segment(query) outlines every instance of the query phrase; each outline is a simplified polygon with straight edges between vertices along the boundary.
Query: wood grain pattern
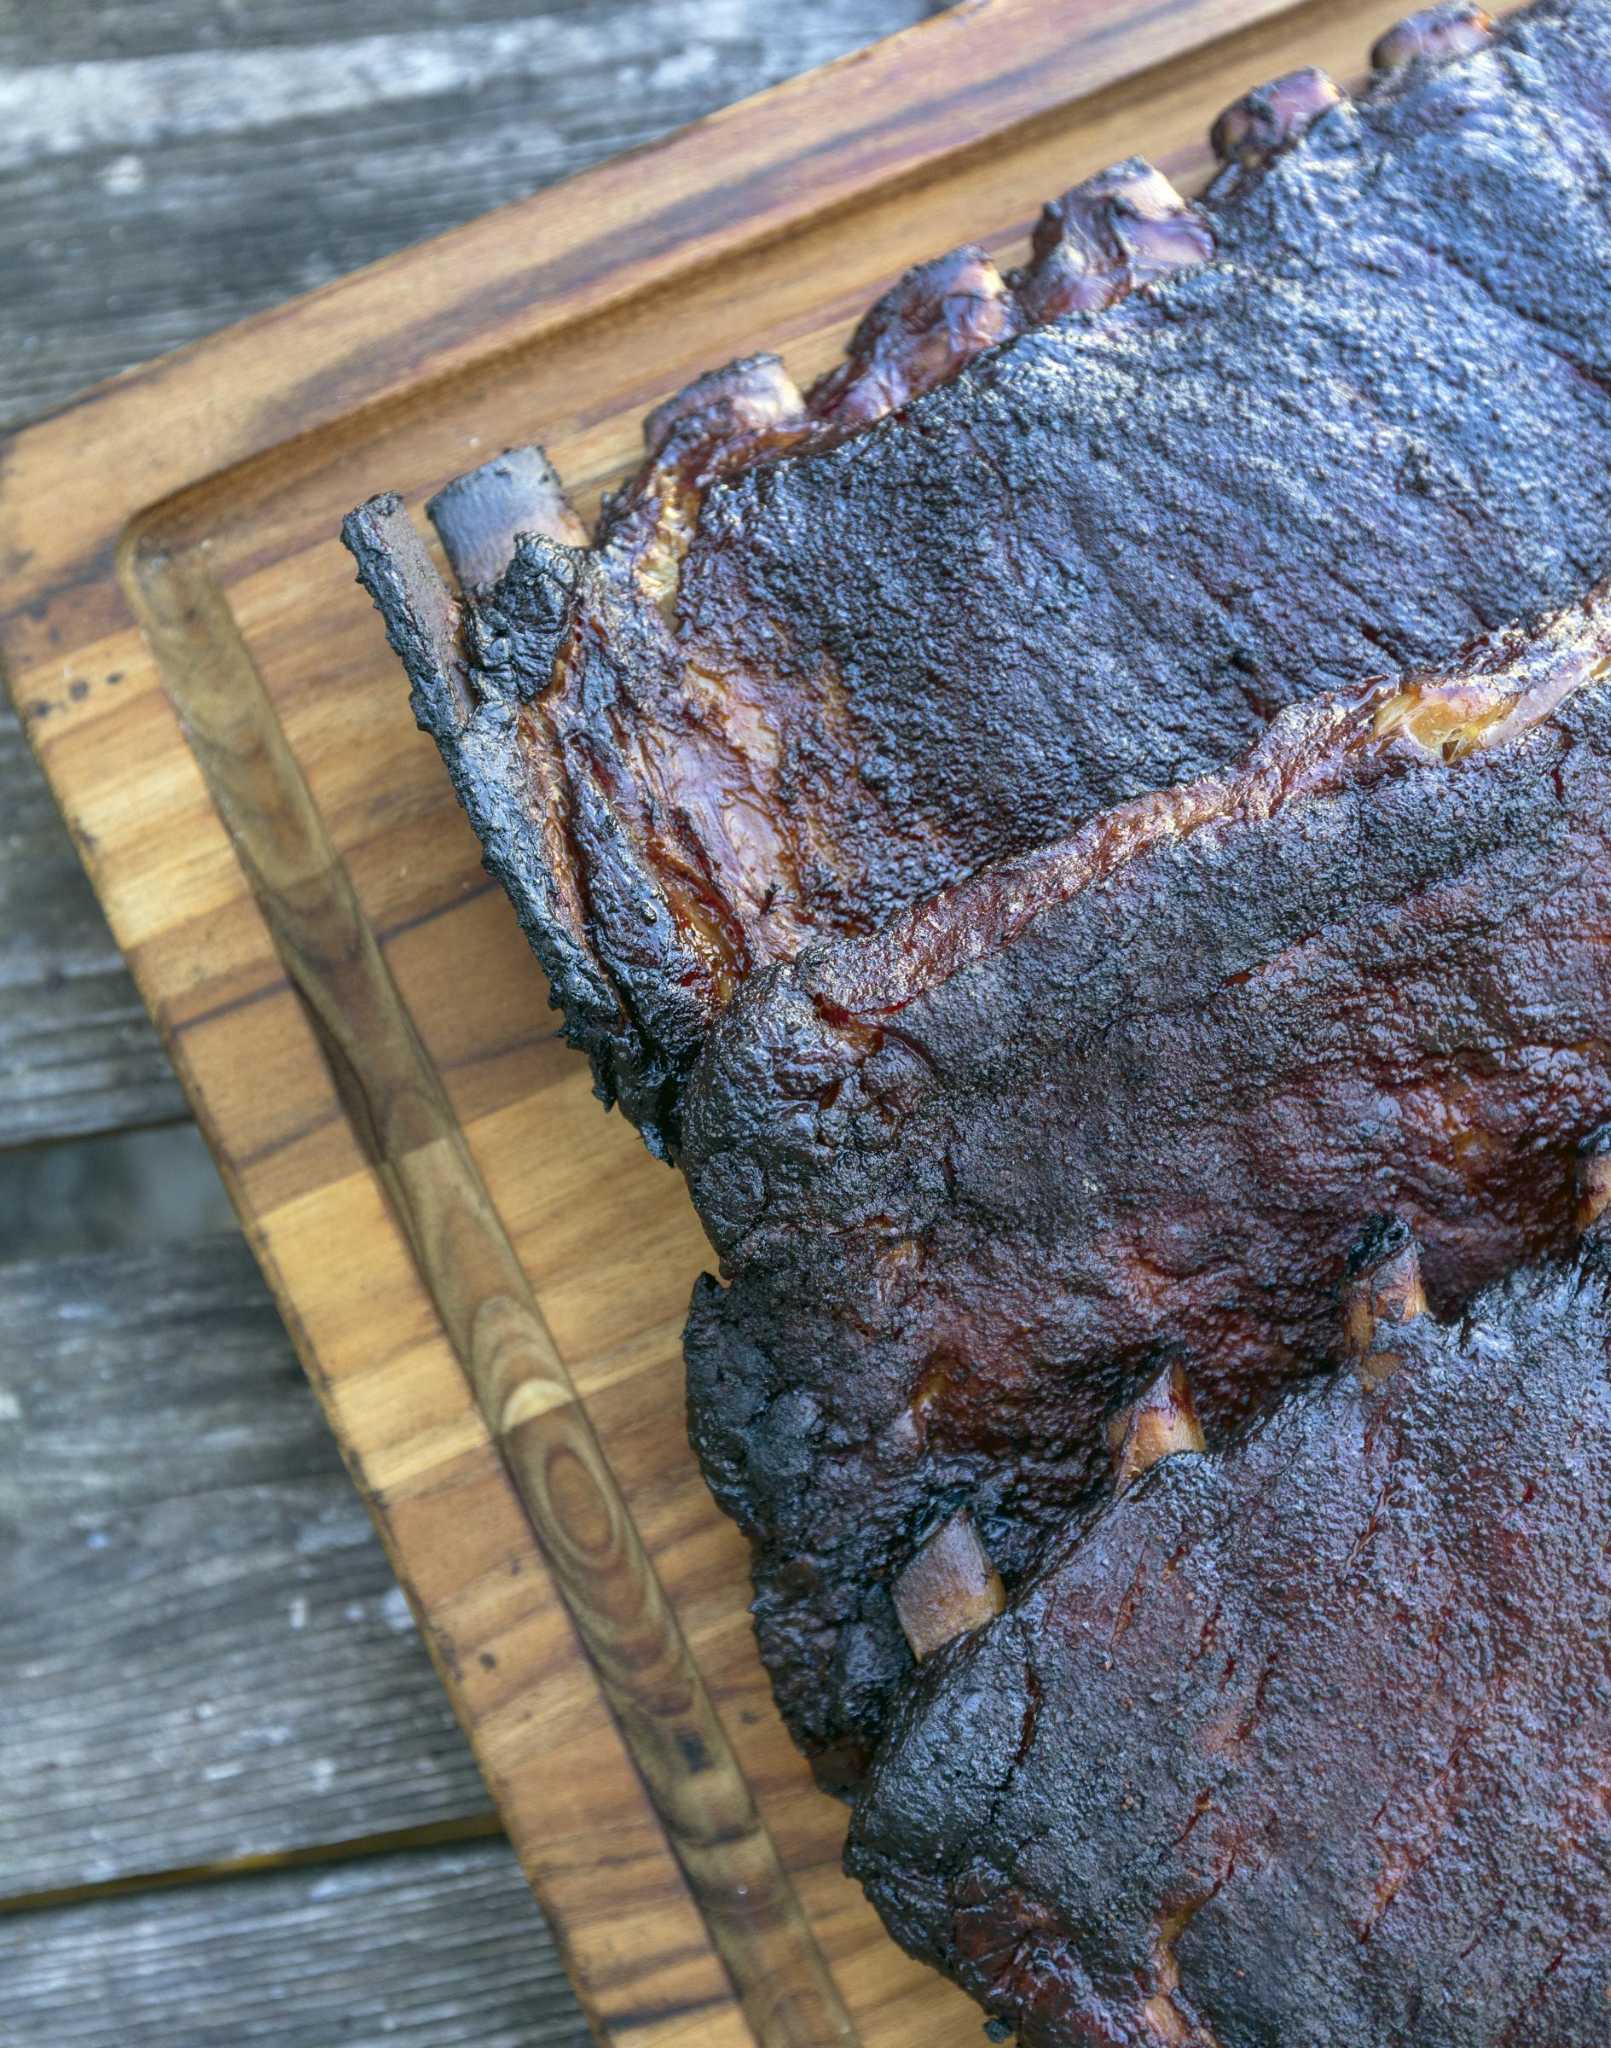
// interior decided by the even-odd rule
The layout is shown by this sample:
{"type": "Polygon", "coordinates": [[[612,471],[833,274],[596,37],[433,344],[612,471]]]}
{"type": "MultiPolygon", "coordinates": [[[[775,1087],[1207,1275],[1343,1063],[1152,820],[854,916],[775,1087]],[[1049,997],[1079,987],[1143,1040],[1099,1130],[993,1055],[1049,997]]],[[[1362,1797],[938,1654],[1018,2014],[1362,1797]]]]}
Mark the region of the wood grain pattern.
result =
{"type": "Polygon", "coordinates": [[[752,347],[780,345],[801,377],[830,360],[856,311],[906,263],[968,236],[1011,251],[1044,196],[1138,147],[1187,184],[1204,171],[1206,123],[1238,90],[1304,60],[1351,72],[1397,6],[1243,5],[1165,0],[1141,14],[1096,0],[1001,0],[942,17],[905,39],[139,375],[11,444],[0,472],[0,555],[19,594],[0,639],[29,728],[293,1326],[294,1335],[405,1580],[523,1860],[565,1936],[582,1995],[603,2032],[625,2042],[763,2040],[742,2009],[647,1780],[653,1750],[630,1713],[612,1715],[574,1620],[624,1586],[660,1588],[856,2032],[868,2048],[973,2042],[977,2012],[895,1952],[837,1869],[842,1811],[814,1792],[771,1715],[747,1626],[742,1545],[706,1498],[683,1440],[678,1330],[703,1249],[676,1182],[591,1100],[580,1064],[553,1037],[537,977],[426,744],[413,734],[392,662],[333,536],[341,512],[386,485],[417,501],[494,447],[539,436],[584,502],[632,460],[640,411],[700,368],[752,347]],[[511,1476],[586,1418],[576,1498],[511,1476]],[[651,1577],[592,1573],[582,1560],[624,1538],[623,1501],[651,1577]],[[498,1322],[517,1338],[536,1445],[499,1379],[498,1322]],[[535,1525],[544,1519],[548,1558],[575,1574],[573,1611],[556,1595],[535,1525]],[[83,520],[27,521],[45,494],[85,507],[83,520]]]}
{"type": "Polygon", "coordinates": [[[530,1897],[512,1852],[501,1841],[424,1853],[388,1855],[246,1878],[224,1887],[198,1885],[0,1918],[0,2041],[12,2048],[175,2048],[285,2047],[291,2041],[347,2048],[585,2048],[590,2034],[569,1996],[555,1952],[535,1939],[530,1897]]]}
{"type": "Polygon", "coordinates": [[[848,2019],[624,1499],[498,1215],[280,727],[229,608],[198,554],[172,556],[154,546],[138,552],[130,588],[214,802],[230,830],[286,972],[314,1024],[349,1121],[361,1140],[536,1534],[545,1560],[758,2042],[811,2044],[853,2040],[848,2019]]]}
{"type": "Polygon", "coordinates": [[[488,1810],[489,1801],[392,1577],[244,1243],[223,1237],[185,1247],[0,1267],[0,1513],[8,1591],[0,1610],[0,1666],[6,1674],[0,1821],[7,1898],[128,1879],[163,1869],[237,1861],[446,1821],[488,1810]]]}

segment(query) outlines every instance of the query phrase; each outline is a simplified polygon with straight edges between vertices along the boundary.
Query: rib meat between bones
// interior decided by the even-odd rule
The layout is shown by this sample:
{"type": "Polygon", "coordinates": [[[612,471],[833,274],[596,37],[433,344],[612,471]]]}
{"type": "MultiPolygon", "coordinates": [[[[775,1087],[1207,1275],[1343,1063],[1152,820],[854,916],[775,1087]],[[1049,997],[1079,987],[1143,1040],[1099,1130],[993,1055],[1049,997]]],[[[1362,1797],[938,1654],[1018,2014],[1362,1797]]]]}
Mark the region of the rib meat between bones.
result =
{"type": "Polygon", "coordinates": [[[754,1541],[759,1639],[789,1723],[826,1778],[854,1779],[912,1662],[891,1594],[929,1528],[962,1506],[1009,1590],[1101,1478],[1106,1413],[1155,1371],[1160,1347],[1184,1346],[1209,1434],[1237,1425],[1329,1355],[1334,1294],[1349,1246],[1373,1214],[1400,1213],[1422,1238],[1431,1299],[1446,1311],[1523,1259],[1560,1249],[1571,1231],[1564,1162],[1611,1111],[1611,597],[1604,588],[1539,629],[1480,641],[1457,666],[1291,707],[1236,771],[1109,811],[1062,845],[982,874],[867,939],[824,941],[746,980],[715,1027],[687,1087],[683,1168],[729,1284],[700,1283],[687,1332],[691,1430],[709,1482],[754,1541]]]}
{"type": "Polygon", "coordinates": [[[1611,527],[1611,124],[1611,11],[1598,0],[1547,0],[1495,30],[1475,7],[1442,8],[1383,41],[1376,85],[1356,104],[1311,72],[1248,96],[1215,131],[1226,170],[1203,208],[1188,207],[1144,164],[1121,165],[1047,209],[1029,268],[1009,280],[972,248],[914,271],[862,324],[845,365],[803,399],[774,357],[754,358],[695,384],[648,421],[649,461],[587,546],[542,458],[527,450],[455,486],[437,512],[466,595],[437,599],[393,501],[356,514],[348,533],[494,868],[511,891],[575,1039],[655,1148],[676,1151],[681,1079],[738,981],[818,933],[860,934],[985,864],[1055,838],[1097,809],[1233,760],[1280,705],[1384,669],[1443,659],[1469,634],[1564,603],[1602,569],[1611,527]]]}
{"type": "Polygon", "coordinates": [[[1605,1659],[1611,1616],[1611,1266],[1602,1247],[1522,1270],[1478,1297],[1458,1323],[1433,1322],[1414,1290],[1413,1246],[1388,1245],[1390,1317],[1357,1298],[1359,1370],[1301,1390],[1224,1454],[1167,1456],[1114,1501],[985,1630],[942,1649],[902,1703],[854,1819],[848,1860],[901,1942],[955,1977],[1032,2048],[1603,2048],[1611,2009],[1611,1684],[1605,1659]]]}

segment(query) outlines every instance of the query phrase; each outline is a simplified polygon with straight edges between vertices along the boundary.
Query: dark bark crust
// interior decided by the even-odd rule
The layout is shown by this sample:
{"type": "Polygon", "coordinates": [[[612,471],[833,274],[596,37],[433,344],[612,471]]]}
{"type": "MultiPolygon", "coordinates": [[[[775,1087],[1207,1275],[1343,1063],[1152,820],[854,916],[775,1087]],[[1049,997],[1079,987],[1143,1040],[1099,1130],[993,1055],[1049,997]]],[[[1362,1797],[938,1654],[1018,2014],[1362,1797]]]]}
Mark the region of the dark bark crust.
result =
{"type": "Polygon", "coordinates": [[[678,1148],[733,1287],[697,1295],[689,1331],[693,1435],[718,1496],[757,1538],[760,1632],[789,1722],[828,1776],[856,1774],[909,1659],[889,1601],[889,1579],[930,1523],[966,1498],[1010,1580],[1093,1484],[1103,1416],[1168,1340],[1199,1347],[1209,1425],[1240,1420],[1327,1343],[1317,1326],[1348,1237],[1375,1206],[1412,1207],[1441,1302],[1557,1241],[1562,1205],[1538,1181],[1605,1108],[1597,897],[1599,709],[1580,702],[1544,737],[1460,764],[1332,751],[1342,780],[1264,817],[1272,786],[1306,775],[1351,715],[1346,697],[1267,742],[1226,814],[1185,833],[1169,807],[1218,801],[1191,791],[1106,813],[1073,845],[1103,878],[1002,946],[1065,855],[1012,864],[902,917],[930,893],[1114,800],[1235,757],[1272,708],[1583,588],[1611,523],[1611,361],[1604,335],[1611,9],[1547,0],[1495,33],[1474,8],[1443,8],[1384,41],[1374,89],[1356,105],[1309,73],[1254,94],[1219,125],[1226,170],[1206,211],[1185,208],[1143,164],[1121,166],[1049,208],[1029,271],[1005,281],[972,249],[915,271],[862,325],[845,366],[804,399],[770,358],[715,372],[651,416],[648,464],[582,550],[550,472],[528,458],[451,497],[439,522],[466,590],[447,594],[394,499],[355,513],[347,533],[460,793],[600,1079],[660,1150],[678,1148]]]}
{"type": "Polygon", "coordinates": [[[1297,1392],[1231,1451],[1168,1459],[1060,1551],[999,1620],[941,1652],[904,1698],[853,1824],[849,1861],[901,1942],[955,1976],[1031,2048],[1165,2048],[1601,2048],[1611,2007],[1611,1824],[1604,1782],[1611,1716],[1605,1649],[1611,1627],[1611,1289],[1603,1251],[1525,1269],[1480,1296],[1457,1324],[1415,1320],[1392,1332],[1396,1369],[1380,1384],[1347,1373],[1297,1392]]]}
{"type": "Polygon", "coordinates": [[[1181,1346],[1210,1439],[1248,1418],[1289,1382],[1343,1356],[1334,1305],[1349,1249],[1373,1214],[1398,1213],[1422,1240],[1427,1290],[1447,1310],[1527,1257],[1561,1249],[1574,1227],[1565,1161],[1611,1110],[1611,685],[1611,612],[1604,591],[1539,632],[1486,640],[1457,669],[1287,711],[1239,771],[1107,813],[1064,845],[984,874],[869,940],[824,943],[747,981],[716,1028],[689,1085],[683,1167],[730,1284],[697,1291],[687,1334],[691,1430],[710,1484],[755,1541],[758,1630],[785,1715],[827,1776],[855,1775],[911,1662],[890,1608],[889,1586],[931,1523],[964,1504],[1010,1588],[1105,1470],[1104,1416],[1181,1346]]]}
{"type": "Polygon", "coordinates": [[[550,469],[524,450],[450,488],[433,513],[462,590],[444,589],[395,498],[354,513],[347,536],[466,806],[605,1096],[682,1167],[723,1269],[697,1289],[687,1331],[691,1433],[709,1483],[754,1542],[758,1635],[785,1718],[827,1785],[857,1786],[884,1736],[851,1855],[895,1933],[1038,2043],[1140,2048],[1584,2048],[1607,2037],[1604,1605],[1607,1286],[1571,1162],[1611,1117],[1611,592],[1599,584],[1611,523],[1611,5],[1543,0],[1498,28],[1473,5],[1432,8],[1382,39],[1361,101],[1304,72],[1249,94],[1215,128],[1223,172],[1200,208],[1134,160],[1062,196],[1013,277],[970,246],[912,271],[862,322],[843,365],[803,396],[771,356],[717,370],[650,416],[645,464],[584,547],[550,469]],[[946,1632],[1007,1600],[1006,1612],[958,1645],[946,1632]]]}

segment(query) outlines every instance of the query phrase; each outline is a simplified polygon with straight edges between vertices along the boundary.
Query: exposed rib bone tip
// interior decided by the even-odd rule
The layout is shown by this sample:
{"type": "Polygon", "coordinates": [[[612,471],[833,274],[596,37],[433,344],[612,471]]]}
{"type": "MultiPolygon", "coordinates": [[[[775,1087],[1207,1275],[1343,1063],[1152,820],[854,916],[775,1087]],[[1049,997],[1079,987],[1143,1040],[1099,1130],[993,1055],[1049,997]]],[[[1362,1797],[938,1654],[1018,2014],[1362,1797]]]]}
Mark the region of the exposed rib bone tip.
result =
{"type": "Polygon", "coordinates": [[[932,1532],[895,1582],[893,1596],[897,1616],[915,1657],[921,1663],[955,1637],[975,1630],[1004,1610],[1006,1592],[966,1509],[960,1509],[932,1532]]]}
{"type": "Polygon", "coordinates": [[[1592,1232],[1598,1237],[1611,1236],[1611,1220],[1606,1220],[1611,1206],[1611,1125],[1605,1125],[1589,1136],[1579,1148],[1575,1174],[1576,1186],[1576,1226],[1580,1233],[1592,1232]]]}
{"type": "Polygon", "coordinates": [[[766,427],[794,425],[805,418],[805,400],[778,356],[771,354],[758,354],[736,360],[696,379],[652,410],[642,423],[645,443],[651,462],[662,456],[677,429],[696,420],[703,423],[702,435],[720,439],[734,429],[750,432],[766,427]]]}
{"type": "Polygon", "coordinates": [[[845,361],[813,386],[807,401],[814,416],[846,426],[868,424],[937,387],[979,354],[1018,333],[1021,324],[1017,302],[1000,270],[982,250],[969,244],[911,269],[868,311],[850,340],[845,361]]]}
{"type": "Polygon", "coordinates": [[[1399,1218],[1385,1217],[1371,1226],[1350,1257],[1344,1286],[1343,1319],[1345,1340],[1365,1383],[1376,1386],[1391,1377],[1403,1360],[1391,1348],[1391,1330],[1425,1315],[1428,1306],[1422,1279],[1419,1246],[1409,1229],[1399,1218]]]}
{"type": "Polygon", "coordinates": [[[532,534],[567,546],[585,545],[586,534],[551,463],[539,447],[518,447],[453,480],[426,504],[426,510],[461,585],[468,591],[488,590],[510,565],[519,535],[532,534]]]}
{"type": "Polygon", "coordinates": [[[1345,94],[1323,71],[1307,67],[1257,87],[1227,107],[1214,124],[1210,143],[1220,162],[1250,171],[1261,167],[1301,138],[1319,117],[1344,100],[1345,94]]]}
{"type": "Polygon", "coordinates": [[[1394,72],[1417,62],[1440,63],[1468,55],[1493,41],[1497,33],[1495,21],[1485,9],[1462,0],[1451,0],[1451,4],[1437,5],[1414,13],[1381,36],[1371,51],[1371,64],[1378,73],[1394,72]]]}
{"type": "Polygon", "coordinates": [[[1115,1492],[1123,1492],[1154,1465],[1173,1455],[1204,1452],[1206,1444],[1186,1375],[1177,1361],[1165,1368],[1123,1416],[1113,1434],[1118,1437],[1114,1466],[1115,1492]]]}
{"type": "Polygon", "coordinates": [[[1043,323],[1073,311],[1099,310],[1139,287],[1175,271],[1204,263],[1214,256],[1213,234],[1206,217],[1184,200],[1166,178],[1143,158],[1131,158],[1094,175],[1046,206],[1034,234],[1032,263],[1013,278],[1020,304],[1031,323],[1043,323]]]}
{"type": "Polygon", "coordinates": [[[387,493],[366,502],[343,521],[342,540],[357,561],[359,579],[381,613],[391,645],[403,663],[412,684],[414,707],[422,725],[440,736],[460,732],[476,707],[463,651],[460,606],[448,588],[400,497],[387,493]]]}

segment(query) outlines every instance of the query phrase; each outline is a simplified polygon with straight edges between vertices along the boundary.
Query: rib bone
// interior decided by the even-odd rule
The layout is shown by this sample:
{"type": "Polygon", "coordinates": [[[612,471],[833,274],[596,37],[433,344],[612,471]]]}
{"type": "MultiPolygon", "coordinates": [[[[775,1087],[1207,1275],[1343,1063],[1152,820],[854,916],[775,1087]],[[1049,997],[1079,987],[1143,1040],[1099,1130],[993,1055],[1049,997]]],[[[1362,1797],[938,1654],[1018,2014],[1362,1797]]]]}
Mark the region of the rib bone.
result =
{"type": "Polygon", "coordinates": [[[1114,1491],[1123,1492],[1156,1464],[1178,1454],[1204,1452],[1205,1440],[1184,1370],[1177,1361],[1166,1367],[1129,1410],[1115,1456],[1114,1491]]]}
{"type": "Polygon", "coordinates": [[[1285,75],[1251,90],[1225,109],[1211,131],[1210,144],[1222,164],[1241,173],[1243,180],[1259,171],[1301,139],[1314,122],[1344,100],[1346,94],[1322,71],[1311,66],[1285,75]]]}
{"type": "Polygon", "coordinates": [[[1453,4],[1436,5],[1412,14],[1382,36],[1371,51],[1371,63],[1377,72],[1393,72],[1417,62],[1440,63],[1473,53],[1494,40],[1497,25],[1487,11],[1464,0],[1453,0],[1453,4]]]}
{"type": "Polygon", "coordinates": [[[1138,156],[1104,170],[1046,205],[1034,234],[1032,263],[1013,278],[1020,306],[1031,324],[1041,324],[1074,311],[1096,311],[1115,303],[1132,290],[1179,270],[1212,260],[1215,239],[1206,217],[1182,198],[1162,174],[1138,156]]]}
{"type": "Polygon", "coordinates": [[[1390,1330],[1425,1315],[1428,1306],[1422,1279],[1419,1247],[1407,1226],[1396,1218],[1383,1219],[1371,1228],[1351,1257],[1344,1296],[1345,1338],[1364,1382],[1379,1385],[1395,1372],[1403,1359],[1390,1348],[1390,1330]]]}
{"type": "Polygon", "coordinates": [[[1585,1140],[1579,1151],[1576,1175],[1576,1223],[1580,1232],[1602,1238],[1611,1232],[1611,1226],[1604,1220],[1611,1207],[1611,1125],[1606,1125],[1585,1140]]]}
{"type": "Polygon", "coordinates": [[[981,249],[968,245],[909,271],[866,315],[851,340],[846,361],[820,381],[809,395],[813,414],[840,426],[861,426],[884,416],[944,382],[973,357],[1020,331],[1018,307],[1001,272],[981,249]]]}
{"type": "Polygon", "coordinates": [[[948,1642],[979,1627],[1004,1609],[1004,1586],[982,1544],[966,1509],[955,1512],[931,1534],[896,1582],[893,1597],[898,1619],[915,1656],[921,1663],[948,1642]]]}
{"type": "Polygon", "coordinates": [[[563,545],[583,546],[587,533],[571,506],[559,478],[543,451],[534,445],[516,448],[447,484],[425,507],[461,585],[468,591],[488,591],[512,564],[518,536],[533,533],[563,545]]]}

